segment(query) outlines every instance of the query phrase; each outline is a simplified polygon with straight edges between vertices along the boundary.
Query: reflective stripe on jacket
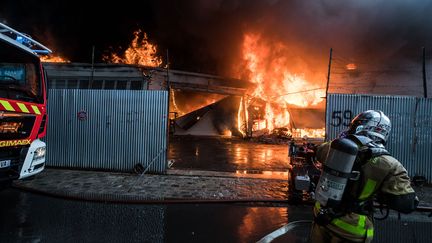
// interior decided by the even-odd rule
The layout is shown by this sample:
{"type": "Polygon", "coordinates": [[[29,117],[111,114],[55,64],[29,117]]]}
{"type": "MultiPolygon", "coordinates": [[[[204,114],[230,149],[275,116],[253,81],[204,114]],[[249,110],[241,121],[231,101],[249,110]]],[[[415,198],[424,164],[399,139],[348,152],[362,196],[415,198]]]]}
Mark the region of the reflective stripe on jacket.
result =
{"type": "MultiPolygon", "coordinates": [[[[373,223],[371,218],[366,215],[363,215],[355,213],[348,213],[343,216],[333,219],[330,224],[325,227],[343,238],[351,240],[355,242],[357,241],[362,242],[366,239],[372,240],[374,234],[373,223]]],[[[320,203],[316,201],[314,209],[314,215],[316,216],[320,208],[320,203]]]]}
{"type": "MultiPolygon", "coordinates": [[[[412,189],[408,175],[406,170],[400,162],[391,156],[387,155],[381,155],[370,159],[363,164],[360,169],[361,175],[360,179],[354,183],[351,191],[344,193],[349,193],[352,197],[356,198],[358,203],[363,203],[372,199],[375,194],[384,195],[391,195],[400,196],[414,194],[414,190],[412,189]]],[[[364,215],[352,212],[348,212],[340,217],[333,219],[330,224],[325,227],[344,238],[354,241],[361,241],[361,238],[371,240],[374,233],[373,228],[372,211],[370,215],[364,215]]],[[[331,144],[327,143],[321,146],[317,152],[317,158],[323,162],[331,144]]],[[[321,206],[317,201],[314,208],[314,215],[316,216],[321,206]]],[[[409,202],[402,202],[405,204],[411,203],[409,202]]]]}

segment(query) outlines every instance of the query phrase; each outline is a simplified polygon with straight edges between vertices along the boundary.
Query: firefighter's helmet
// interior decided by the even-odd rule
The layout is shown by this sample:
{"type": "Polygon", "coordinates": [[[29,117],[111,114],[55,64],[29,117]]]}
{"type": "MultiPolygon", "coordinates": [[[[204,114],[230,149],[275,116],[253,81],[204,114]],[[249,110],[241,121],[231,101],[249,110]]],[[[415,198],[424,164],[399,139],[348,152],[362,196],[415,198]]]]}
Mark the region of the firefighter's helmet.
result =
{"type": "Polygon", "coordinates": [[[391,124],[390,120],[382,111],[378,110],[367,110],[357,115],[351,122],[348,129],[347,133],[350,134],[362,135],[366,136],[370,138],[376,142],[384,144],[386,143],[391,129],[391,124]]]}

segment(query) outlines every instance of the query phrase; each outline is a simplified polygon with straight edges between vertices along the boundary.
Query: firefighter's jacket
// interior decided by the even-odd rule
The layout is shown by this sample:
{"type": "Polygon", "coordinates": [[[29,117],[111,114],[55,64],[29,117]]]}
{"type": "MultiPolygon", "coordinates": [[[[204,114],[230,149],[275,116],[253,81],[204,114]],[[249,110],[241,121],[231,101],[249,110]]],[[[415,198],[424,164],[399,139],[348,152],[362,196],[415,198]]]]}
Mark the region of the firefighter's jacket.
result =
{"type": "MultiPolygon", "coordinates": [[[[380,155],[375,157],[371,157],[364,161],[358,167],[360,170],[360,179],[354,182],[344,194],[344,198],[359,205],[363,205],[367,203],[371,204],[375,195],[385,202],[390,208],[404,213],[408,213],[414,211],[416,206],[415,193],[410,184],[410,179],[406,170],[401,163],[390,155],[380,155]]],[[[343,215],[332,219],[330,223],[323,227],[342,238],[357,242],[370,241],[373,237],[373,218],[372,205],[367,211],[349,210],[344,211],[343,215]]],[[[317,149],[317,158],[320,162],[324,162],[331,144],[326,142],[317,149]]],[[[316,201],[314,209],[314,216],[316,216],[321,206],[316,201]]]]}

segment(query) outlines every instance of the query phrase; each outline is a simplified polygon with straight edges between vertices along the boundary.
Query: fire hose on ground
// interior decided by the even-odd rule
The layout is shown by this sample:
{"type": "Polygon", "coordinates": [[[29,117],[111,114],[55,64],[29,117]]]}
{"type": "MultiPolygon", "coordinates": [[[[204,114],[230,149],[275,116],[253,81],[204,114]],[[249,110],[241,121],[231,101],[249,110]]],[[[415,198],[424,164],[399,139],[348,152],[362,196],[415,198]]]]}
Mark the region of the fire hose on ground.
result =
{"type": "MultiPolygon", "coordinates": [[[[311,220],[297,220],[299,221],[294,221],[287,224],[279,228],[267,235],[260,239],[257,243],[269,243],[273,241],[275,239],[295,229],[296,227],[301,226],[307,224],[307,225],[311,225],[313,221],[311,220]]],[[[432,207],[422,206],[418,206],[416,209],[417,212],[427,212],[429,213],[428,217],[432,217],[432,207]]],[[[375,219],[382,220],[386,219],[389,215],[389,209],[387,206],[385,216],[381,218],[376,218],[375,216],[375,219]]],[[[383,208],[382,205],[374,205],[375,208],[379,208],[380,210],[383,208]]],[[[400,213],[398,213],[398,218],[400,221],[400,213]]]]}

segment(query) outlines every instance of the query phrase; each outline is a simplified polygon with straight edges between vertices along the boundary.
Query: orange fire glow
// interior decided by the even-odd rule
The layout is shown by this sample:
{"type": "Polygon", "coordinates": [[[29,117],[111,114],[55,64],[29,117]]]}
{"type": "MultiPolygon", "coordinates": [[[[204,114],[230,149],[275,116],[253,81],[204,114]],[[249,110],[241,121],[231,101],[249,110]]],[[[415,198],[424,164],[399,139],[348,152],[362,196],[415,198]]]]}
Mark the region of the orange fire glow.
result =
{"type": "Polygon", "coordinates": [[[347,70],[356,70],[357,69],[357,65],[353,63],[349,63],[351,64],[347,64],[346,67],[347,70]]]}
{"type": "Polygon", "coordinates": [[[134,38],[129,46],[126,50],[123,55],[120,56],[114,53],[113,53],[108,56],[103,56],[103,60],[108,62],[115,63],[135,64],[154,67],[159,67],[162,63],[162,58],[157,55],[157,46],[149,42],[148,38],[146,33],[141,31],[142,30],[138,30],[134,32],[134,38]]]}
{"type": "Polygon", "coordinates": [[[243,101],[244,103],[243,96],[240,101],[240,103],[237,116],[237,127],[240,129],[238,129],[242,135],[242,136],[246,136],[246,124],[245,124],[248,119],[248,114],[247,109],[245,109],[244,105],[243,101]]]}
{"type": "MultiPolygon", "coordinates": [[[[270,131],[276,128],[285,127],[290,127],[290,115],[288,111],[288,106],[307,107],[318,104],[324,95],[324,89],[318,85],[306,80],[304,74],[293,73],[288,69],[290,61],[283,53],[289,53],[289,48],[281,42],[272,42],[272,45],[267,45],[262,36],[255,34],[245,34],[243,44],[243,59],[249,72],[248,79],[256,85],[250,96],[255,99],[259,99],[265,102],[265,114],[263,118],[265,122],[265,127],[270,131]]],[[[264,125],[262,120],[257,121],[261,127],[264,125]]],[[[244,122],[242,119],[239,124],[244,122]]],[[[242,118],[238,116],[239,121],[242,118]]],[[[247,106],[251,105],[250,102],[247,106]]]]}
{"type": "Polygon", "coordinates": [[[48,62],[65,63],[69,63],[70,61],[60,56],[49,55],[47,56],[40,56],[40,60],[43,62],[48,62]]]}
{"type": "Polygon", "coordinates": [[[292,129],[292,133],[293,137],[303,138],[307,137],[308,138],[323,138],[325,135],[325,128],[321,128],[323,129],[292,129]]]}

